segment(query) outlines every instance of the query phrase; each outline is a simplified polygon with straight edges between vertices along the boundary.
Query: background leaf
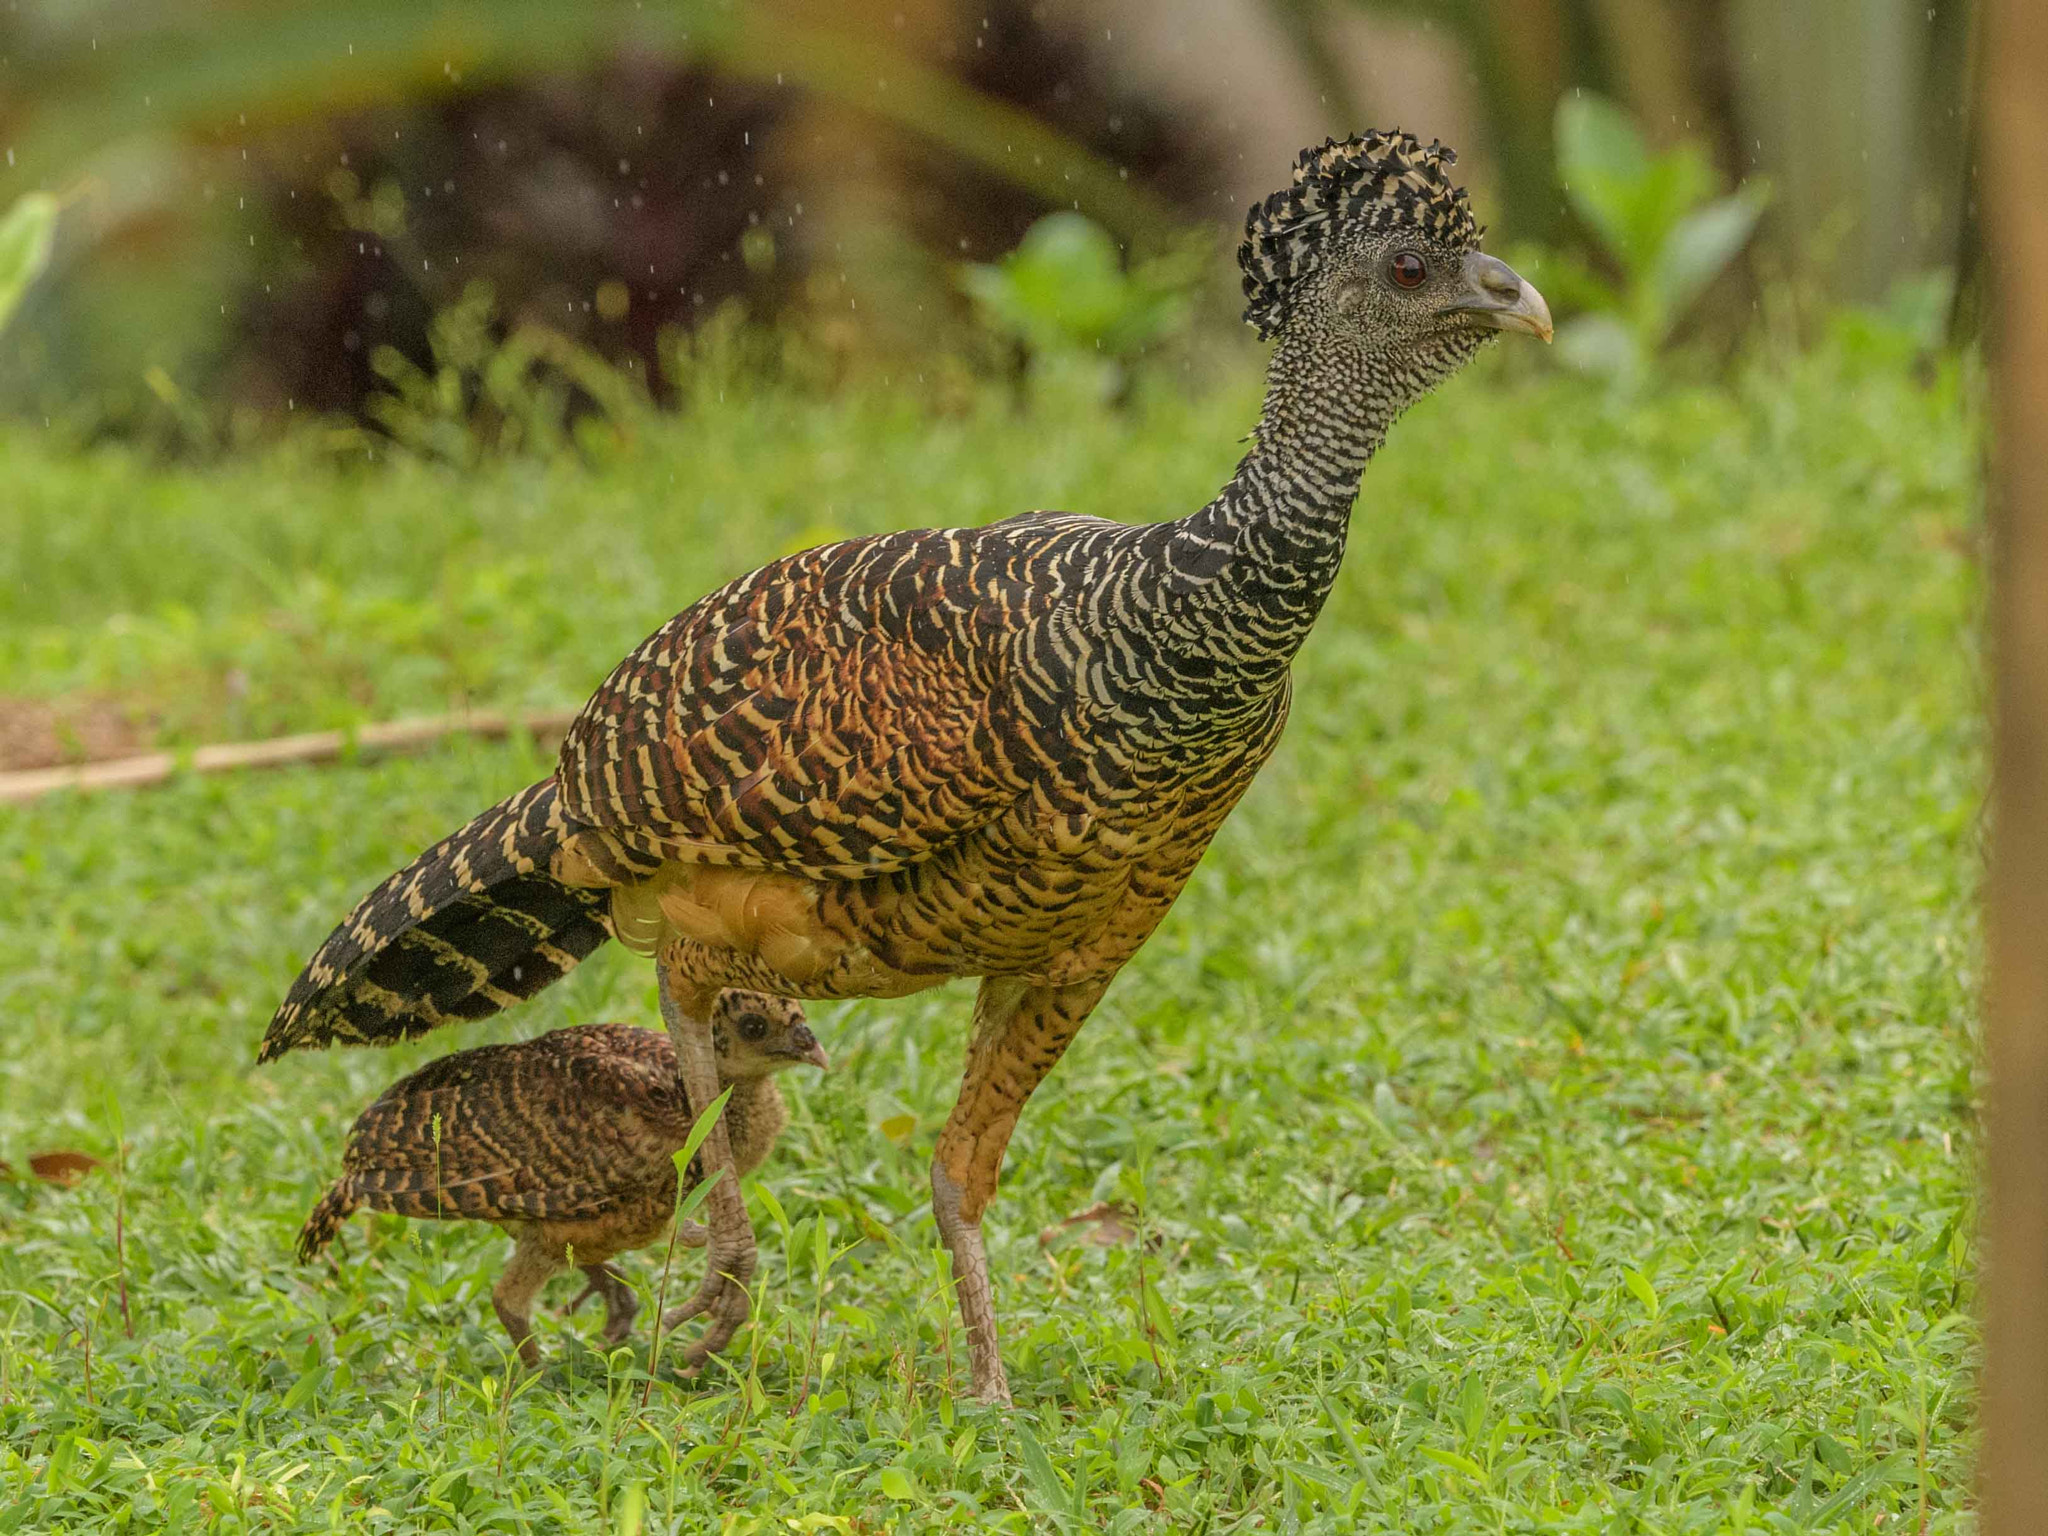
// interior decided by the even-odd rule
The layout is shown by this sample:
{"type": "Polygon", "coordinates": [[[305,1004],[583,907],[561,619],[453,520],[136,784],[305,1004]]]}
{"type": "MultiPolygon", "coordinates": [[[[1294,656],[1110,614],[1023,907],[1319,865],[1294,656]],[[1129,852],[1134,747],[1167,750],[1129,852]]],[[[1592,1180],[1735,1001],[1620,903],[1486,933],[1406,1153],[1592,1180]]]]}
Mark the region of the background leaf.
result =
{"type": "Polygon", "coordinates": [[[1769,200],[1768,186],[1753,185],[1680,219],[1663,245],[1648,283],[1658,295],[1666,331],[1682,317],[1685,310],[1726,267],[1749,240],[1769,200]]]}
{"type": "Polygon", "coordinates": [[[0,331],[4,329],[32,283],[47,266],[53,247],[59,207],[57,198],[50,193],[34,192],[21,196],[0,220],[0,331]]]}
{"type": "Polygon", "coordinates": [[[885,1497],[900,1502],[914,1501],[917,1497],[915,1486],[911,1479],[901,1468],[892,1465],[882,1468],[878,1476],[878,1484],[885,1497]]]}
{"type": "Polygon", "coordinates": [[[1555,345],[1561,361],[1580,371],[1623,384],[1631,383],[1642,370],[1642,349],[1635,333],[1619,315],[1602,313],[1579,316],[1556,327],[1555,345]]]}
{"type": "Polygon", "coordinates": [[[1615,104],[1592,94],[1578,93],[1560,100],[1556,115],[1556,146],[1560,180],[1574,209],[1633,273],[1640,265],[1635,228],[1635,191],[1650,173],[1650,155],[1633,121],[1615,104]]]}
{"type": "Polygon", "coordinates": [[[1045,1511],[1064,1521],[1071,1508],[1075,1495],[1071,1493],[1032,1431],[1020,1422],[1014,1428],[1020,1457],[1028,1477],[1036,1489],[1045,1511]]]}

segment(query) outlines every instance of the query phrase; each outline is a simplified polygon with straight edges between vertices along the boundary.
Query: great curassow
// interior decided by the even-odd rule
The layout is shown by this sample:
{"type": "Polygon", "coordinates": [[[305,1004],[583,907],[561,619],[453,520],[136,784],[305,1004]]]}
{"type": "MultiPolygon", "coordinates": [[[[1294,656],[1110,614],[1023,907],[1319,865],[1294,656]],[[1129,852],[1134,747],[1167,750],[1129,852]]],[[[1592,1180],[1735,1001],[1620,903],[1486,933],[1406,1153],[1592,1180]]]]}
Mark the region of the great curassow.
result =
{"type": "MultiPolygon", "coordinates": [[[[445,1056],[391,1086],[354,1122],[343,1156],[343,1173],[314,1207],[297,1241],[302,1263],[315,1257],[360,1207],[421,1219],[489,1221],[513,1235],[515,1247],[493,1292],[494,1308],[528,1368],[540,1363],[529,1320],[534,1299],[548,1279],[573,1262],[590,1282],[570,1310],[594,1293],[606,1304],[606,1344],[624,1342],[638,1303],[610,1259],[661,1239],[674,1217],[680,1185],[673,1156],[685,1146],[697,1114],[679,1079],[673,1043],[665,1033],[616,1023],[556,1030],[524,1042],[480,1047],[445,1056]]],[[[766,1158],[788,1119],[774,1075],[798,1064],[826,1068],[828,1059],[795,1001],[728,989],[713,1004],[711,1023],[720,1083],[732,1091],[721,1114],[738,1174],[750,1172],[766,1158]]],[[[686,1246],[703,1246],[706,1229],[690,1221],[678,1238],[686,1246]]]]}
{"type": "MultiPolygon", "coordinates": [[[[553,776],[488,811],[371,892],[318,950],[272,1019],[261,1057],[308,1045],[389,1040],[497,1010],[549,983],[610,935],[656,959],[662,1007],[693,1103],[713,1092],[717,1073],[703,1021],[725,985],[808,998],[904,995],[961,975],[981,977],[961,1091],[937,1142],[931,1176],[934,1218],[950,1252],[978,1398],[1008,1401],[980,1223],[1020,1110],[1123,966],[1164,916],[1218,827],[1277,744],[1289,706],[1289,668],[1336,578],[1362,470],[1400,413],[1505,331],[1550,336],[1544,300],[1503,263],[1481,253],[1467,195],[1450,181],[1451,151],[1395,130],[1304,151],[1290,185],[1251,210],[1239,255],[1251,324],[1276,343],[1253,445],[1215,499],[1187,517],[1145,526],[1043,511],[982,527],[920,530],[847,540],[779,559],[699,600],[653,634],[611,674],[571,729],[553,776]]],[[[710,1269],[689,1307],[710,1317],[688,1358],[698,1364],[744,1321],[755,1243],[737,1188],[726,1178],[707,1202],[710,1269]]],[[[714,1131],[705,1167],[730,1167],[730,1149],[714,1131]]]]}

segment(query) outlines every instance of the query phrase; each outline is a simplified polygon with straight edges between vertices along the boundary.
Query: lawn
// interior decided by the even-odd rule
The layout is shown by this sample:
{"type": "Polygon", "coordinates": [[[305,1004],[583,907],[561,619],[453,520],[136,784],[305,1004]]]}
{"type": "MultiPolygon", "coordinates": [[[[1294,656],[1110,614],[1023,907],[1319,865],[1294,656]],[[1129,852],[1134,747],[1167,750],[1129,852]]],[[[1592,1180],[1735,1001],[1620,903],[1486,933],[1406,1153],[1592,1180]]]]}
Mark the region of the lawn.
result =
{"type": "MultiPolygon", "coordinates": [[[[296,1267],[289,1247],[357,1109],[397,1074],[451,1048],[602,1018],[654,1019],[651,968],[614,947],[518,1012],[389,1053],[334,1052],[251,1066],[265,1020],[300,963],[361,890],[473,812],[547,771],[547,753],[525,740],[0,809],[0,1159],[74,1147],[110,1161],[76,1187],[0,1181],[0,1530],[434,1530],[1969,1531],[1982,700],[1977,668],[1976,414],[1966,370],[1885,365],[1837,348],[1631,403],[1572,380],[1481,370],[1412,413],[1367,476],[1344,578],[1299,664],[1290,736],[1181,898],[1024,1117],[988,1227],[1016,1410],[971,1408],[923,1181],[959,1069],[968,991],[812,1010],[837,1070],[790,1086],[792,1127],[749,1193],[764,1252],[758,1323],[707,1381],[648,1371],[648,1332],[607,1360],[589,1314],[539,1323],[549,1369],[516,1378],[486,1297],[505,1239],[487,1229],[357,1218],[335,1270],[296,1267]],[[1118,1221],[1060,1223],[1108,1201],[1118,1221]]],[[[769,555],[852,530],[998,517],[1037,504],[1147,518],[1193,508],[1227,473],[1257,400],[1248,370],[1182,400],[1161,388],[1125,415],[987,400],[945,414],[879,390],[824,402],[727,390],[554,463],[341,462],[307,442],[209,468],[168,468],[116,450],[64,455],[19,428],[0,433],[0,665],[12,695],[107,699],[147,711],[170,743],[265,734],[451,707],[574,705],[640,636],[696,594],[769,555]]],[[[651,1299],[660,1253],[627,1261],[651,1299]]]]}

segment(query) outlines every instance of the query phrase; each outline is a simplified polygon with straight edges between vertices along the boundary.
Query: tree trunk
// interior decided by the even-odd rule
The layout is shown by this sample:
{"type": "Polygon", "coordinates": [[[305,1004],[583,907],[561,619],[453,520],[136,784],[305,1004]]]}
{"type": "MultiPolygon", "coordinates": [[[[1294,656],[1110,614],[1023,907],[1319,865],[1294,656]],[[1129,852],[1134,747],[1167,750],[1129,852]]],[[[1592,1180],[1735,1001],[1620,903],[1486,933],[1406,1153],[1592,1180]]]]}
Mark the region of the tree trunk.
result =
{"type": "Polygon", "coordinates": [[[1988,1140],[1982,1247],[1986,1345],[1980,1478],[1985,1536],[2035,1536],[2048,1531],[2048,8],[2038,0],[1996,0],[1988,7],[1984,128],[1988,246],[1997,293],[1995,347],[1996,412],[1991,509],[1995,535],[1989,636],[1994,678],[1993,841],[1988,885],[1986,1029],[1989,1083],[1986,1109],[1988,1140]]]}

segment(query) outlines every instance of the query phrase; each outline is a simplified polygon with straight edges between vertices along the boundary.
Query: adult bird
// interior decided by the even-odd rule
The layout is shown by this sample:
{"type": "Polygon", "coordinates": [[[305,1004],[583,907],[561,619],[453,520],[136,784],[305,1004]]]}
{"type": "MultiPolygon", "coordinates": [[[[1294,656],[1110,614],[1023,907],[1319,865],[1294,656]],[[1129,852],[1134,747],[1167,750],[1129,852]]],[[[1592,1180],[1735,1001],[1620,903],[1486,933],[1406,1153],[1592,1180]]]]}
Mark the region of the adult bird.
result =
{"type": "MultiPolygon", "coordinates": [[[[1039,511],[984,527],[916,530],[835,542],[775,561],[698,600],[619,664],[572,726],[553,775],[486,812],[372,891],[316,952],[270,1023],[261,1059],[304,1045],[393,1040],[493,1012],[546,986],[610,936],[656,959],[661,1005],[691,1103],[710,1102],[717,1077],[706,1021],[725,986],[809,999],[905,995],[959,976],[980,977],[962,1085],[931,1163],[932,1211],[951,1258],[977,1398],[1008,1401],[981,1226],[1018,1113],[1118,973],[1162,919],[1220,824],[1276,746],[1289,708],[1289,667],[1336,579],[1361,472],[1399,414],[1506,330],[1550,337],[1545,302],[1505,264],[1485,254],[1449,150],[1391,130],[1305,150],[1289,185],[1250,211],[1240,255],[1249,322],[1275,344],[1253,444],[1217,497],[1185,518],[1145,526],[1039,511]]],[[[746,1315],[755,1244],[721,1132],[703,1146],[706,1174],[727,1170],[707,1200],[711,1268],[683,1314],[708,1316],[690,1364],[722,1347],[746,1315]]]]}

